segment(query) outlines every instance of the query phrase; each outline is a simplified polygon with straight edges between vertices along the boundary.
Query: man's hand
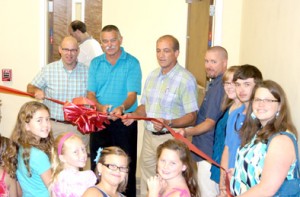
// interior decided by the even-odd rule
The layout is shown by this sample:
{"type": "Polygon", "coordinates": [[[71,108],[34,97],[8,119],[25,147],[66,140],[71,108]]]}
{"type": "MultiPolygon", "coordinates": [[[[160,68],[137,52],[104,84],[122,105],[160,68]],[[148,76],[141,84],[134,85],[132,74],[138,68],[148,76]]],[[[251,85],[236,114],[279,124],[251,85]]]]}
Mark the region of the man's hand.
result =
{"type": "Polygon", "coordinates": [[[164,126],[165,125],[161,124],[165,122],[165,120],[161,118],[157,118],[157,120],[161,121],[162,123],[154,121],[151,121],[155,130],[157,131],[161,131],[164,127],[164,126]]]}
{"type": "Polygon", "coordinates": [[[107,113],[111,107],[111,105],[106,105],[96,104],[97,111],[104,113],[107,113]]]}
{"type": "Polygon", "coordinates": [[[174,129],[175,133],[178,133],[184,137],[186,137],[186,129],[184,128],[179,128],[175,130],[174,129]]]}
{"type": "Polygon", "coordinates": [[[43,100],[45,98],[45,94],[42,90],[38,89],[37,88],[34,94],[34,96],[36,99],[43,100]]]}
{"type": "Polygon", "coordinates": [[[118,119],[119,117],[116,116],[121,116],[123,112],[124,108],[121,106],[114,108],[114,110],[109,113],[110,115],[110,119],[112,119],[114,121],[118,119]]]}
{"type": "Polygon", "coordinates": [[[122,120],[123,124],[126,126],[130,126],[134,121],[134,119],[130,119],[128,118],[133,116],[132,113],[128,113],[123,116],[124,118],[122,120]]]}

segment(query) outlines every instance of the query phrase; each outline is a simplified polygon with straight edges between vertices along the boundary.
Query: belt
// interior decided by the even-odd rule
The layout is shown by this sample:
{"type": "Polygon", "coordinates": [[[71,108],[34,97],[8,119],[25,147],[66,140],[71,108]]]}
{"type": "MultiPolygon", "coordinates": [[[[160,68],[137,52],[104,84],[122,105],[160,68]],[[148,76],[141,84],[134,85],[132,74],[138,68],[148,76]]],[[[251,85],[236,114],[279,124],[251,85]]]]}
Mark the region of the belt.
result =
{"type": "Polygon", "coordinates": [[[67,121],[63,121],[52,118],[49,119],[55,122],[66,124],[70,124],[71,123],[67,121]]]}
{"type": "Polygon", "coordinates": [[[153,135],[161,135],[170,134],[170,131],[166,130],[168,131],[166,131],[152,132],[153,135]]]}

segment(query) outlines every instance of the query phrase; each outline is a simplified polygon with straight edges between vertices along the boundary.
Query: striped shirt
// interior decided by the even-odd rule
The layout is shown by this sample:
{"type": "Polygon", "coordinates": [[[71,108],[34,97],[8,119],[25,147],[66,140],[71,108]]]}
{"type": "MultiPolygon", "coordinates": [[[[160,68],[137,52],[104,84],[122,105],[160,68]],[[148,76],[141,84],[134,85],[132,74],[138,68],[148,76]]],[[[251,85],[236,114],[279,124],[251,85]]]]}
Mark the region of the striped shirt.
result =
{"type": "MultiPolygon", "coordinates": [[[[88,67],[83,64],[78,62],[76,66],[73,70],[69,70],[65,69],[62,60],[58,60],[43,67],[41,71],[35,77],[31,83],[33,85],[41,89],[45,92],[46,97],[53,98],[64,102],[67,101],[71,102],[73,98],[80,97],[86,97],[87,87],[88,71],[88,67]]],[[[50,110],[51,114],[51,118],[59,120],[64,120],[63,107],[62,105],[53,102],[45,99],[44,103],[50,110]]]]}

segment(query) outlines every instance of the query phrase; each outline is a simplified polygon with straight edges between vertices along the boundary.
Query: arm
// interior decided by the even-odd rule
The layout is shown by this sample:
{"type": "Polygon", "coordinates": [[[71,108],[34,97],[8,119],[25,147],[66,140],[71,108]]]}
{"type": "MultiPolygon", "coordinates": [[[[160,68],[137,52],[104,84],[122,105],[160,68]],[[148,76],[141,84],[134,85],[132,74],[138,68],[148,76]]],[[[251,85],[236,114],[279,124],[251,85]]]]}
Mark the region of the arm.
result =
{"type": "Polygon", "coordinates": [[[9,187],[8,186],[9,190],[9,196],[13,197],[14,196],[18,197],[16,196],[18,196],[18,191],[17,184],[16,180],[12,178],[8,175],[6,175],[6,176],[8,180],[9,184],[8,183],[9,187]]]}
{"type": "MultiPolygon", "coordinates": [[[[125,110],[130,108],[135,102],[137,98],[137,93],[135,92],[128,92],[127,97],[123,103],[119,106],[115,108],[114,109],[110,114],[112,115],[116,114],[117,115],[122,115],[125,110]]],[[[112,119],[114,120],[118,118],[114,117],[112,119]]]]}
{"type": "Polygon", "coordinates": [[[47,188],[49,187],[51,180],[51,172],[52,174],[51,169],[49,169],[46,171],[42,174],[41,173],[41,177],[43,181],[47,188]]]}
{"type": "Polygon", "coordinates": [[[99,191],[98,190],[98,189],[91,187],[92,188],[88,188],[83,194],[82,197],[91,197],[92,196],[103,197],[103,194],[99,191]]]}
{"type": "MultiPolygon", "coordinates": [[[[143,105],[138,106],[138,107],[135,112],[126,114],[125,113],[124,118],[127,118],[133,116],[138,116],[145,117],[147,116],[145,108],[145,105],[141,104],[143,105]]],[[[134,120],[132,119],[122,119],[123,124],[127,126],[131,125],[134,120]]]]}
{"type": "MultiPolygon", "coordinates": [[[[172,122],[171,127],[176,128],[192,126],[195,124],[197,113],[195,112],[190,112],[192,113],[188,113],[181,117],[176,119],[168,120],[160,118],[159,120],[165,124],[168,125],[172,122]]],[[[155,130],[159,131],[163,129],[164,128],[163,124],[156,122],[152,121],[152,122],[154,126],[155,130]]]]}
{"type": "Polygon", "coordinates": [[[274,137],[270,144],[267,152],[263,169],[260,183],[255,186],[251,188],[246,192],[240,195],[244,197],[265,196],[273,196],[281,186],[287,175],[290,167],[296,159],[294,144],[288,136],[283,135],[279,135],[274,137]]]}
{"type": "Polygon", "coordinates": [[[96,98],[95,92],[87,91],[87,98],[93,101],[96,105],[97,112],[98,111],[105,113],[108,111],[106,110],[110,107],[107,105],[101,105],[96,98]]]}
{"type": "Polygon", "coordinates": [[[185,131],[185,136],[190,136],[199,135],[204,133],[207,132],[214,127],[216,123],[213,119],[207,118],[206,120],[199,124],[194,127],[186,128],[185,131]]]}
{"type": "Polygon", "coordinates": [[[43,91],[39,88],[31,84],[28,84],[27,87],[27,92],[31,94],[33,94],[36,99],[40,99],[41,100],[45,98],[45,94],[44,91],[43,91]]]}
{"type": "Polygon", "coordinates": [[[17,181],[16,180],[17,190],[17,195],[18,197],[22,197],[22,189],[19,182],[17,181]]]}
{"type": "MultiPolygon", "coordinates": [[[[226,169],[228,169],[228,163],[229,151],[228,146],[225,145],[222,155],[221,160],[221,166],[226,169]]],[[[226,172],[224,170],[220,169],[220,184],[219,182],[220,194],[222,191],[225,195],[226,193],[226,184],[225,186],[226,172]]]]}

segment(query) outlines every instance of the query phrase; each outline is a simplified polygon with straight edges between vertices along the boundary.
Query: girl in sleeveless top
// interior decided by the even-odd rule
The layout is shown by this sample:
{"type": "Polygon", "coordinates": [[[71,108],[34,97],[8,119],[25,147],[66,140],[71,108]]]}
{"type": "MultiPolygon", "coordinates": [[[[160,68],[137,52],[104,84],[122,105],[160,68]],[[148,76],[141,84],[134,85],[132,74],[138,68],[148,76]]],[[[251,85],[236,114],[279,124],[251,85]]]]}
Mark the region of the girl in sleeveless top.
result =
{"type": "Polygon", "coordinates": [[[101,147],[97,152],[97,156],[94,161],[97,163],[96,168],[96,174],[99,175],[99,183],[95,186],[88,189],[83,195],[83,197],[121,197],[125,196],[120,192],[124,192],[126,188],[128,179],[128,175],[129,167],[128,169],[129,159],[128,155],[119,147],[111,146],[113,147],[107,147],[103,149],[101,147]]]}
{"type": "Polygon", "coordinates": [[[0,197],[14,197],[18,196],[17,191],[17,183],[15,178],[16,166],[17,161],[15,156],[10,155],[11,152],[9,148],[13,145],[11,141],[7,138],[2,136],[0,136],[0,197]]]}
{"type": "Polygon", "coordinates": [[[190,152],[186,144],[176,139],[172,139],[167,141],[160,145],[157,149],[157,175],[148,179],[147,181],[148,187],[148,197],[199,197],[199,192],[198,185],[196,179],[196,166],[194,161],[192,160],[190,152]]]}
{"type": "Polygon", "coordinates": [[[291,138],[281,133],[289,133],[297,142],[297,130],[292,121],[285,92],[279,84],[270,80],[266,80],[258,84],[250,102],[246,119],[241,129],[241,138],[242,142],[237,154],[233,175],[230,181],[231,191],[234,196],[283,196],[276,194],[285,180],[290,180],[295,179],[294,172],[296,168],[297,157],[294,144],[291,138]]]}

